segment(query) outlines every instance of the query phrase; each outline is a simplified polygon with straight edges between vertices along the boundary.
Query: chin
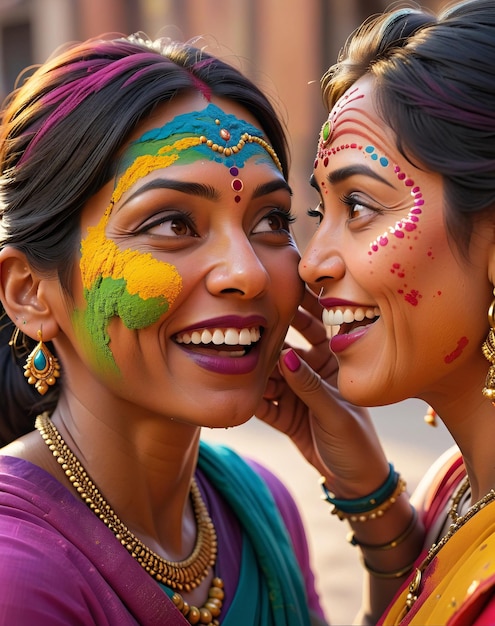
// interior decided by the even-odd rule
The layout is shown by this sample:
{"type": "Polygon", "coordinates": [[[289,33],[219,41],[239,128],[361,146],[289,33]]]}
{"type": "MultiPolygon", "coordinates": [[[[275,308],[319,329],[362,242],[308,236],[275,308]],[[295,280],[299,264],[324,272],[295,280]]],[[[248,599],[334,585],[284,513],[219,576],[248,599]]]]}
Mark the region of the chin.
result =
{"type": "Polygon", "coordinates": [[[340,393],[345,400],[357,406],[367,407],[385,404],[386,391],[380,392],[378,386],[373,384],[368,377],[356,376],[346,376],[340,371],[338,377],[337,385],[340,393]]]}

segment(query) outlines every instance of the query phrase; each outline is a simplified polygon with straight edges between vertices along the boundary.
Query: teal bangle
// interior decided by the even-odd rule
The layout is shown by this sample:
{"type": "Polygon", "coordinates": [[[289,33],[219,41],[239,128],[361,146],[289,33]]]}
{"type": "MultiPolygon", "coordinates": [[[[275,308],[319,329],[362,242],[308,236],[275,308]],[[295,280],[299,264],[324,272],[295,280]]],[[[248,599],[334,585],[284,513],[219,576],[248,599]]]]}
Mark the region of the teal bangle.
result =
{"type": "Polygon", "coordinates": [[[399,479],[399,475],[394,469],[393,465],[389,462],[389,473],[384,483],[375,491],[361,498],[355,499],[338,499],[332,496],[325,484],[324,476],[320,481],[323,492],[322,498],[332,504],[338,509],[344,513],[351,514],[356,514],[365,513],[372,510],[387,501],[392,495],[396,489],[399,479]]]}

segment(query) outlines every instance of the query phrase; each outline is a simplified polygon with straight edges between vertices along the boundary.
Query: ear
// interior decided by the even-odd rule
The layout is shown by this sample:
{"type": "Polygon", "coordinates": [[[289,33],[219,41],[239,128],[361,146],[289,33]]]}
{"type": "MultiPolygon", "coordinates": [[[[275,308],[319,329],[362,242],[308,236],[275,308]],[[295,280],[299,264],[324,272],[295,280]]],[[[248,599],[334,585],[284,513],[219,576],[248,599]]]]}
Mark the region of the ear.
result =
{"type": "Polygon", "coordinates": [[[34,339],[38,339],[37,334],[41,328],[44,340],[50,340],[57,334],[58,325],[52,310],[46,287],[47,279],[39,275],[30,265],[24,253],[8,245],[0,251],[0,299],[8,316],[22,332],[34,339]]]}

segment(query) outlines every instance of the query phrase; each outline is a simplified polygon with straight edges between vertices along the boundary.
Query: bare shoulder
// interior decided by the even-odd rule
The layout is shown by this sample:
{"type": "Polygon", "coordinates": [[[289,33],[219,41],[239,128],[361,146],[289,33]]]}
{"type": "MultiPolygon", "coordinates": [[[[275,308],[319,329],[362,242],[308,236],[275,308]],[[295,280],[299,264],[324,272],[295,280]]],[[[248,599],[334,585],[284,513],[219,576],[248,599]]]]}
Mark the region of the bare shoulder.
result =
{"type": "Polygon", "coordinates": [[[46,454],[47,448],[36,431],[33,431],[0,448],[0,456],[8,456],[23,459],[37,465],[53,474],[52,458],[46,454]]]}

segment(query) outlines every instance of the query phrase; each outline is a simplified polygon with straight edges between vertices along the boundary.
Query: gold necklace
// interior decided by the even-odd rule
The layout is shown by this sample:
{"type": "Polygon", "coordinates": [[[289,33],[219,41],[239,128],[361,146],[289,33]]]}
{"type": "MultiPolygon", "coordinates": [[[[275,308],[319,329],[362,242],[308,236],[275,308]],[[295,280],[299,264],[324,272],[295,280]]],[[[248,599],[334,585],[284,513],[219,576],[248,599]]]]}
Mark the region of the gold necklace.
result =
{"type": "Polygon", "coordinates": [[[170,561],[163,558],[150,549],[135,536],[117,516],[91,479],[78,459],[64,441],[57,429],[50,419],[48,413],[44,412],[36,418],[35,425],[47,445],[81,498],[114,534],[119,541],[152,577],[174,590],[190,591],[199,585],[216,562],[217,540],[215,529],[194,478],[191,485],[191,498],[197,525],[197,538],[193,551],[189,557],[182,561],[170,561]]]}
{"type": "Polygon", "coordinates": [[[224,597],[223,584],[223,580],[216,576],[213,580],[208,593],[208,598],[204,605],[200,607],[189,605],[177,591],[173,593],[171,598],[173,602],[178,609],[191,624],[198,624],[208,626],[220,626],[220,622],[216,619],[220,614],[224,597]]]}
{"type": "Polygon", "coordinates": [[[412,607],[418,598],[421,581],[423,572],[443,546],[449,541],[451,537],[481,509],[487,504],[495,499],[495,490],[491,490],[482,498],[468,509],[464,515],[459,515],[458,509],[460,501],[470,486],[469,479],[467,475],[452,499],[452,504],[449,510],[449,515],[453,521],[449,528],[448,532],[442,537],[438,543],[434,543],[429,550],[425,558],[415,572],[414,577],[409,586],[409,591],[406,598],[406,603],[405,612],[407,613],[412,607]]]}

